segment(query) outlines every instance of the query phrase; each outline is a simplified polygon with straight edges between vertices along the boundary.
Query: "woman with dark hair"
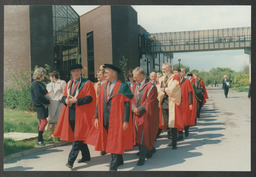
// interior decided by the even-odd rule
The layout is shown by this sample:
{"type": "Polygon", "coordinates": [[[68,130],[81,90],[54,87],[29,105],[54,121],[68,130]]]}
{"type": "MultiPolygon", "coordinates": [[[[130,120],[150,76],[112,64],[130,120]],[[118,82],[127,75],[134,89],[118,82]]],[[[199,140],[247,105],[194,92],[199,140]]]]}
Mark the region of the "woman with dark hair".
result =
{"type": "Polygon", "coordinates": [[[48,93],[45,86],[41,81],[45,79],[46,71],[44,68],[40,67],[36,69],[33,74],[33,80],[31,87],[31,91],[32,101],[36,109],[37,115],[38,120],[39,118],[38,133],[38,143],[36,143],[40,146],[44,146],[43,134],[45,127],[47,124],[48,110],[48,106],[52,105],[48,98],[46,97],[48,93]]]}
{"type": "Polygon", "coordinates": [[[130,89],[131,89],[133,85],[134,85],[136,81],[134,80],[132,71],[134,70],[129,70],[127,76],[127,77],[129,81],[127,83],[130,89]]]}
{"type": "Polygon", "coordinates": [[[48,123],[47,129],[50,129],[51,131],[51,137],[53,137],[54,130],[56,126],[61,112],[62,106],[63,105],[60,100],[63,96],[64,91],[66,84],[67,83],[63,80],[60,80],[59,77],[59,73],[55,71],[49,73],[49,77],[51,81],[51,82],[47,84],[46,88],[47,90],[51,95],[52,100],[52,104],[53,105],[49,106],[49,110],[48,123]]]}

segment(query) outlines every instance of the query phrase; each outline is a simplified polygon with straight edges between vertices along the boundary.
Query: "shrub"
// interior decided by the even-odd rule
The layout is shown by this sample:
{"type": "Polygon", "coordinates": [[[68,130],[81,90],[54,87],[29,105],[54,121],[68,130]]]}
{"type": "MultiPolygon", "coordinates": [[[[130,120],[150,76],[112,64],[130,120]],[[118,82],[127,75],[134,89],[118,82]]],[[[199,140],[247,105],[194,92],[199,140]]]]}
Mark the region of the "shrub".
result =
{"type": "Polygon", "coordinates": [[[237,74],[234,79],[234,84],[237,86],[245,86],[250,84],[249,77],[249,75],[247,74],[239,73],[241,74],[237,74]]]}
{"type": "MultiPolygon", "coordinates": [[[[13,80],[17,81],[16,82],[15,85],[12,86],[12,88],[5,89],[4,94],[4,107],[6,108],[22,110],[31,111],[35,111],[35,109],[32,102],[31,93],[31,78],[29,75],[30,73],[28,72],[19,72],[17,75],[13,74],[12,75],[13,80]]],[[[44,81],[42,82],[45,84],[49,83],[50,80],[48,75],[46,75],[46,77],[44,81]]],[[[50,66],[46,64],[45,63],[45,68],[47,71],[48,73],[50,70],[50,66]]],[[[34,70],[31,71],[31,76],[32,74],[33,76],[33,71],[39,66],[35,66],[34,70]]]]}

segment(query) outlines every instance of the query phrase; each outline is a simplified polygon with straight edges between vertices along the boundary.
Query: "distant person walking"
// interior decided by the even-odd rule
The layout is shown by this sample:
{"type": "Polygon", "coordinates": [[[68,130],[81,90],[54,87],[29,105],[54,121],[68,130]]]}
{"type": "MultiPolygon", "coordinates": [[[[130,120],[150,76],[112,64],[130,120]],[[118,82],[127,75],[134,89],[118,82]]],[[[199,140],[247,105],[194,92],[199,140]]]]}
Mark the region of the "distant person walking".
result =
{"type": "Polygon", "coordinates": [[[38,120],[39,118],[38,133],[38,140],[37,144],[40,146],[44,146],[43,133],[45,128],[47,124],[48,110],[48,106],[52,105],[51,104],[51,102],[46,97],[47,93],[48,94],[47,90],[45,86],[41,81],[45,79],[46,73],[47,73],[45,69],[41,67],[40,67],[36,69],[33,74],[33,80],[34,80],[31,85],[31,91],[32,101],[36,109],[37,115],[38,120]]]}
{"type": "Polygon", "coordinates": [[[224,78],[222,83],[223,83],[222,89],[223,87],[224,91],[224,94],[226,98],[228,97],[228,93],[230,86],[230,81],[227,77],[227,75],[224,75],[224,78]]]}
{"type": "Polygon", "coordinates": [[[251,97],[251,83],[250,85],[248,95],[248,99],[252,98],[251,97]]]}
{"type": "Polygon", "coordinates": [[[62,106],[61,99],[63,95],[66,83],[64,80],[60,80],[58,75],[60,74],[56,71],[53,71],[49,73],[49,77],[51,81],[51,82],[47,84],[46,88],[49,93],[50,93],[52,98],[52,102],[51,106],[48,107],[49,114],[48,117],[48,124],[47,129],[50,129],[51,131],[51,137],[53,137],[54,130],[56,126],[61,112],[62,106]]]}
{"type": "Polygon", "coordinates": [[[214,80],[215,87],[217,87],[217,82],[218,81],[214,80]]]}

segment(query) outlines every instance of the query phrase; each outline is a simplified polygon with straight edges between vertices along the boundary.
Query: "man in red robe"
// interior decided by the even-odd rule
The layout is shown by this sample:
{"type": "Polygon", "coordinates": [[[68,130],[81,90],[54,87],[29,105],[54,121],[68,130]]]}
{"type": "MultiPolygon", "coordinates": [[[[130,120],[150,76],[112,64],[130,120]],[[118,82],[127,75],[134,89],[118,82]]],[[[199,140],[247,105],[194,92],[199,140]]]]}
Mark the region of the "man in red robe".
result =
{"type": "MultiPolygon", "coordinates": [[[[189,126],[194,125],[194,123],[192,119],[191,121],[192,107],[193,103],[192,86],[189,79],[185,78],[186,74],[186,72],[185,68],[181,68],[180,71],[180,78],[181,78],[180,82],[182,99],[181,98],[182,108],[182,116],[184,123],[185,134],[186,138],[188,136],[189,126]]],[[[177,140],[183,140],[183,130],[181,130],[177,133],[179,134],[177,140]]]]}
{"type": "Polygon", "coordinates": [[[158,125],[162,126],[163,122],[166,127],[168,135],[168,145],[166,146],[172,146],[172,150],[177,148],[177,129],[183,129],[184,125],[181,113],[181,107],[179,106],[181,102],[181,94],[180,83],[180,79],[179,75],[171,74],[171,67],[170,63],[164,63],[162,66],[162,71],[164,75],[163,77],[159,78],[158,95],[159,104],[161,111],[160,120],[159,118],[160,124],[158,125]]]}
{"type": "Polygon", "coordinates": [[[86,79],[81,77],[82,71],[82,64],[76,64],[71,66],[70,70],[72,78],[66,85],[63,96],[61,100],[64,105],[63,106],[56,129],[55,128],[54,136],[59,137],[61,141],[73,142],[72,148],[70,152],[66,166],[72,169],[74,163],[80,150],[82,153],[82,158],[77,162],[80,163],[85,162],[90,160],[90,153],[87,144],[84,144],[90,129],[91,129],[94,112],[90,110],[95,110],[96,104],[96,95],[93,84],[92,82],[86,79]]]}
{"type": "Polygon", "coordinates": [[[132,101],[133,121],[133,128],[134,144],[139,146],[140,151],[139,152],[139,161],[137,162],[137,166],[142,166],[145,162],[145,157],[150,158],[155,150],[154,148],[154,144],[157,134],[158,130],[159,118],[159,112],[157,96],[157,90],[155,86],[151,83],[146,80],[145,73],[143,68],[138,67],[133,70],[133,76],[136,82],[132,88],[132,92],[134,96],[132,101]]]}
{"type": "Polygon", "coordinates": [[[117,171],[118,166],[123,164],[123,159],[122,155],[126,149],[133,149],[132,128],[131,99],[134,97],[127,83],[121,83],[121,81],[117,80],[117,74],[121,72],[121,70],[115,66],[110,64],[104,64],[105,72],[104,76],[107,81],[100,87],[98,99],[95,114],[95,120],[94,125],[91,130],[87,139],[86,138],[86,143],[90,144],[94,146],[96,151],[104,151],[107,153],[111,153],[110,171],[117,171]]]}
{"type": "MultiPolygon", "coordinates": [[[[200,112],[202,107],[205,100],[205,90],[206,90],[203,83],[200,79],[198,75],[199,74],[194,74],[193,76],[195,80],[196,96],[195,94],[197,101],[197,118],[200,118],[200,112]]],[[[208,98],[208,95],[207,96],[208,98]]]]}
{"type": "MultiPolygon", "coordinates": [[[[196,92],[195,83],[195,79],[193,78],[193,74],[190,72],[188,72],[187,75],[187,77],[190,81],[192,85],[193,91],[192,90],[193,98],[193,104],[192,108],[191,119],[193,123],[193,125],[196,125],[196,120],[197,114],[196,110],[197,112],[197,101],[195,96],[196,92]]],[[[189,132],[188,133],[189,135],[189,132]]]]}
{"type": "Polygon", "coordinates": [[[200,83],[202,86],[204,90],[204,96],[203,105],[201,106],[204,106],[206,102],[206,99],[208,99],[208,96],[205,84],[204,84],[203,80],[200,79],[200,83]]]}

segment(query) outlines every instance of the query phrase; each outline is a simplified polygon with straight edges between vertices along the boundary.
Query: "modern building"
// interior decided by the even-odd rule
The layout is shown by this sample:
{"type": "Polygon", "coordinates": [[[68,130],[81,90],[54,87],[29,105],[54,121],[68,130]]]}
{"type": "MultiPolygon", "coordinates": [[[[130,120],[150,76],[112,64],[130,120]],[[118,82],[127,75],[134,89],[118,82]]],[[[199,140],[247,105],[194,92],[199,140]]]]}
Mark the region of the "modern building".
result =
{"type": "Polygon", "coordinates": [[[124,57],[128,59],[127,66],[127,70],[137,67],[140,63],[138,41],[138,35],[137,12],[130,6],[100,6],[85,14],[80,17],[81,33],[81,50],[82,64],[88,68],[88,75],[85,76],[92,80],[95,78],[97,71],[102,64],[106,63],[113,64],[120,67],[120,61],[124,57]]]}
{"type": "Polygon", "coordinates": [[[163,62],[171,62],[172,56],[167,54],[153,54],[151,51],[151,45],[154,39],[150,38],[150,33],[138,24],[137,13],[131,6],[100,6],[80,16],[77,14],[71,6],[67,5],[39,6],[41,5],[6,5],[4,9],[4,84],[5,88],[12,87],[15,81],[11,80],[8,76],[22,72],[29,72],[29,76],[36,65],[44,67],[46,63],[53,69],[57,70],[60,74],[61,79],[68,80],[70,76],[69,67],[74,63],[81,63],[88,69],[83,75],[92,81],[96,80],[97,71],[102,64],[106,63],[113,64],[121,68],[124,72],[119,79],[124,80],[128,70],[140,66],[144,68],[147,75],[154,69],[160,70],[163,62]],[[123,65],[119,62],[126,58],[128,62],[123,65]]]}
{"type": "Polygon", "coordinates": [[[36,65],[44,67],[46,63],[53,69],[58,70],[61,74],[61,78],[66,80],[69,79],[69,74],[68,69],[70,65],[78,60],[81,60],[79,56],[80,52],[80,46],[79,15],[75,12],[71,6],[60,6],[56,5],[52,6],[22,5],[5,5],[4,8],[4,88],[13,87],[15,81],[11,77],[12,73],[17,75],[20,72],[27,72],[29,76],[36,65]]]}

